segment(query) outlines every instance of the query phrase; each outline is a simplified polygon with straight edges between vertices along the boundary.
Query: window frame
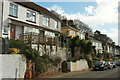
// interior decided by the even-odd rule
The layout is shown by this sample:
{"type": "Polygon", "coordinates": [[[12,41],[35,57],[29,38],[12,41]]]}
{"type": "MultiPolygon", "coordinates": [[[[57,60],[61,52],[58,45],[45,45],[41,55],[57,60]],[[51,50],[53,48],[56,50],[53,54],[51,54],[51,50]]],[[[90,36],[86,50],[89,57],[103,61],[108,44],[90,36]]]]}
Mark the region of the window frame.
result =
{"type": "Polygon", "coordinates": [[[4,26],[4,33],[2,34],[7,35],[8,35],[9,26],[8,28],[8,26],[4,26]],[[6,30],[5,31],[5,29],[6,29],[6,30]]]}
{"type": "Polygon", "coordinates": [[[26,14],[26,21],[34,23],[36,23],[36,13],[35,11],[27,9],[26,14]],[[28,14],[29,12],[29,16],[28,18],[28,14]],[[33,15],[34,13],[35,15],[33,15]]]}
{"type": "Polygon", "coordinates": [[[48,16],[43,16],[42,19],[42,25],[48,27],[50,26],[50,18],[46,17],[48,16]],[[44,21],[45,19],[45,23],[44,21]]]}
{"type": "Polygon", "coordinates": [[[17,4],[11,3],[9,4],[9,16],[15,17],[18,18],[18,5],[17,4]],[[11,8],[10,10],[11,7],[12,9],[13,10],[11,15],[10,12],[11,8]],[[16,15],[14,14],[15,12],[14,12],[16,9],[16,15]],[[11,4],[12,4],[14,6],[12,7],[11,4]],[[15,7],[16,5],[16,8],[15,7]]]}

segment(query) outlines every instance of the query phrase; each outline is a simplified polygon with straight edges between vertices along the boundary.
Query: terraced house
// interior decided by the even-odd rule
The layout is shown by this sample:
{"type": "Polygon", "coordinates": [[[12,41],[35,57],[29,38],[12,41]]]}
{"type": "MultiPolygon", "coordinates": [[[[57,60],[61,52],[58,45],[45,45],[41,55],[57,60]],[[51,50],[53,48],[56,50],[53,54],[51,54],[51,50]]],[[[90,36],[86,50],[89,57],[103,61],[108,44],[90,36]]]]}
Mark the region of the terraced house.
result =
{"type": "Polygon", "coordinates": [[[61,22],[59,18],[46,9],[42,7],[41,6],[29,1],[25,2],[23,0],[20,2],[13,2],[12,0],[8,0],[8,1],[1,2],[2,5],[0,6],[2,10],[2,13],[1,11],[3,18],[1,20],[2,24],[1,25],[2,29],[1,29],[2,34],[1,37],[8,37],[10,39],[21,39],[25,41],[29,38],[29,37],[30,32],[33,36],[31,37],[33,38],[31,42],[34,44],[34,43],[47,44],[51,44],[56,46],[57,44],[57,43],[61,28],[61,22]],[[39,34],[39,37],[38,36],[39,34]],[[39,42],[38,40],[39,39],[39,42]]]}

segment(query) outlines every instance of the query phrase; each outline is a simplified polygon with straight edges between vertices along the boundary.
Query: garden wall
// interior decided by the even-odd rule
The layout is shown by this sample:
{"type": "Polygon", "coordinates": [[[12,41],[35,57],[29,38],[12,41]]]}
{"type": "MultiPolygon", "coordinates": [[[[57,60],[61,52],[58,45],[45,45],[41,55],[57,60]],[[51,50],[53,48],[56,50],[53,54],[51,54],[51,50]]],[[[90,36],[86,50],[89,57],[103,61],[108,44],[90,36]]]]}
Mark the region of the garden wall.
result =
{"type": "Polygon", "coordinates": [[[24,78],[24,76],[26,69],[26,59],[23,55],[17,54],[0,54],[0,61],[1,59],[0,66],[0,70],[1,74],[0,72],[0,78],[24,78]]]}
{"type": "MultiPolygon", "coordinates": [[[[46,45],[46,55],[47,53],[50,57],[54,58],[52,57],[60,57],[62,61],[65,61],[69,59],[70,57],[70,51],[66,48],[57,47],[57,51],[56,48],[56,46],[52,46],[52,50],[51,52],[50,45],[46,45]]],[[[41,57],[44,53],[45,55],[45,48],[44,50],[45,45],[41,45],[39,46],[39,50],[41,57]]],[[[36,49],[37,51],[37,45],[33,44],[35,45],[32,44],[32,48],[36,49]]]]}
{"type": "Polygon", "coordinates": [[[73,62],[69,62],[67,63],[68,67],[67,65],[69,71],[71,72],[74,71],[78,71],[85,70],[89,68],[88,65],[87,61],[84,59],[80,59],[80,61],[73,62]]]}

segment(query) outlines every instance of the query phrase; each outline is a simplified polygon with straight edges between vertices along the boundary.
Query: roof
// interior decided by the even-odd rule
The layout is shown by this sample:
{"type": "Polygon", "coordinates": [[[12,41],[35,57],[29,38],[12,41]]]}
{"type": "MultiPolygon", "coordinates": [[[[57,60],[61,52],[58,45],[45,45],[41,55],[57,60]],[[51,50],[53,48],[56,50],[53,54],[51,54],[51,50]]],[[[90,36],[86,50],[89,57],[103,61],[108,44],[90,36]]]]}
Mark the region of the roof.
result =
{"type": "Polygon", "coordinates": [[[79,30],[68,25],[69,26],[60,27],[63,28],[68,28],[72,29],[76,31],[80,31],[79,30]]]}
{"type": "Polygon", "coordinates": [[[102,43],[102,42],[98,40],[93,37],[90,36],[89,38],[91,41],[95,41],[96,42],[102,43]]]}
{"type": "Polygon", "coordinates": [[[18,23],[22,23],[24,25],[28,25],[38,28],[48,31],[59,33],[61,32],[54,30],[40,26],[39,26],[32,24],[31,24],[21,21],[9,18],[10,21],[11,19],[12,23],[9,24],[14,24],[15,22],[18,23]]]}
{"type": "Polygon", "coordinates": [[[51,12],[45,8],[37,4],[35,4],[35,3],[28,0],[22,0],[18,1],[14,0],[10,0],[16,3],[29,8],[39,12],[42,13],[46,14],[59,20],[61,19],[55,15],[51,12]]]}

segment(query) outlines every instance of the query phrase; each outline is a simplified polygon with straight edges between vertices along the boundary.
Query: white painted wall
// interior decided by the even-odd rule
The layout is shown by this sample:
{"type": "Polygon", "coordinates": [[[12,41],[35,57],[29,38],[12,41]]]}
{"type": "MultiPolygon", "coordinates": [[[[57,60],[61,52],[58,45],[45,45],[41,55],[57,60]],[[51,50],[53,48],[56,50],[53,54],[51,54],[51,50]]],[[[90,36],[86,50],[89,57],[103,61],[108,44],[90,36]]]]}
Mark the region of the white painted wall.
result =
{"type": "Polygon", "coordinates": [[[99,49],[101,54],[103,49],[102,48],[102,43],[97,41],[91,41],[93,42],[93,46],[97,46],[95,48],[97,53],[99,49]]]}
{"type": "Polygon", "coordinates": [[[80,39],[85,39],[85,34],[81,32],[78,32],[78,35],[80,39]]]}
{"type": "Polygon", "coordinates": [[[0,62],[1,60],[0,65],[0,78],[24,78],[24,76],[26,69],[26,59],[23,55],[17,54],[0,54],[0,60],[1,58],[0,62]],[[1,74],[2,71],[2,76],[1,74]]]}
{"type": "Polygon", "coordinates": [[[19,39],[19,37],[22,32],[22,26],[16,26],[16,31],[15,38],[18,39],[19,39]]]}
{"type": "Polygon", "coordinates": [[[84,59],[80,59],[79,61],[73,62],[69,62],[67,63],[68,67],[68,69],[70,72],[74,71],[78,71],[85,70],[89,68],[88,65],[87,61],[84,59]]]}

